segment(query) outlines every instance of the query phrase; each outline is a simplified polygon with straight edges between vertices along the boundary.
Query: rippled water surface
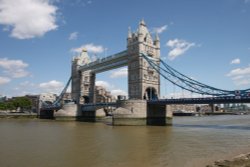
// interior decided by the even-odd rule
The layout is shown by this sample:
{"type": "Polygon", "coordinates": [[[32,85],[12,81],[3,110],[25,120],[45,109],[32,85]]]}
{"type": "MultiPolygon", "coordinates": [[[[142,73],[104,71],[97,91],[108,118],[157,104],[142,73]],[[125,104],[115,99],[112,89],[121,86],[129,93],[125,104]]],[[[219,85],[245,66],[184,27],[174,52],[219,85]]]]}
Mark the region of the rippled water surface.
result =
{"type": "Polygon", "coordinates": [[[146,167],[159,166],[179,167],[186,166],[203,166],[221,158],[223,159],[244,152],[250,151],[250,115],[246,116],[220,116],[198,117],[175,117],[173,127],[153,126],[118,126],[114,127],[100,123],[67,122],[63,122],[43,120],[26,120],[4,119],[0,120],[0,167],[79,167],[83,166],[92,167],[125,167],[142,166],[146,167]]]}

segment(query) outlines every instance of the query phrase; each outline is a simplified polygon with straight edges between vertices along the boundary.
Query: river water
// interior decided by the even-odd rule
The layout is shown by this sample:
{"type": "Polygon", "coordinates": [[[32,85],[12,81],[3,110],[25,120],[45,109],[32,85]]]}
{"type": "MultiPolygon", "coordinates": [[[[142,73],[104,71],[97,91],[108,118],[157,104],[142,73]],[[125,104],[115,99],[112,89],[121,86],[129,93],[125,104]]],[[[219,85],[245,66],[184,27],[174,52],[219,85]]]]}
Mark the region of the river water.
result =
{"type": "Polygon", "coordinates": [[[157,126],[112,126],[102,123],[60,122],[51,120],[13,119],[0,119],[0,166],[3,167],[99,167],[165,167],[181,167],[185,166],[196,167],[204,166],[211,163],[215,160],[227,158],[245,152],[250,151],[250,115],[245,115],[241,116],[216,116],[194,117],[175,117],[171,127],[157,126]]]}

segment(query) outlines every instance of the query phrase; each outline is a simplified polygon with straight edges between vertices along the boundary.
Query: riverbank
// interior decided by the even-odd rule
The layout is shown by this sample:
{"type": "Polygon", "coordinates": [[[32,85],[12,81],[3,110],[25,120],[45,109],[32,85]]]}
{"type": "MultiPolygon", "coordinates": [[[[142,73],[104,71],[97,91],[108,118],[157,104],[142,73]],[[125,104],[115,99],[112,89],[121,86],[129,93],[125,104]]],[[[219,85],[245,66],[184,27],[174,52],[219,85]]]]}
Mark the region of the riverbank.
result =
{"type": "Polygon", "coordinates": [[[219,160],[214,162],[214,164],[205,166],[208,167],[250,167],[250,152],[246,154],[241,154],[235,157],[230,160],[219,160]]]}
{"type": "Polygon", "coordinates": [[[29,118],[37,118],[37,113],[27,112],[7,112],[1,111],[0,114],[0,119],[7,119],[5,118],[9,119],[14,118],[14,119],[29,118]]]}

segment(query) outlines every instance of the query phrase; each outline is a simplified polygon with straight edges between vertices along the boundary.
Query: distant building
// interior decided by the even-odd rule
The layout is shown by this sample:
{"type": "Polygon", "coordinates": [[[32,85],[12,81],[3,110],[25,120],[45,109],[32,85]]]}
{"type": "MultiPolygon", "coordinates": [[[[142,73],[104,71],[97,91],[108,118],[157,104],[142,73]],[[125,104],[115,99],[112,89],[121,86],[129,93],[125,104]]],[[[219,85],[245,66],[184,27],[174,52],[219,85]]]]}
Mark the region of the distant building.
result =
{"type": "Polygon", "coordinates": [[[6,96],[1,96],[0,94],[0,102],[4,102],[8,99],[7,98],[6,96]]]}
{"type": "Polygon", "coordinates": [[[36,112],[38,112],[39,102],[39,95],[26,95],[25,97],[29,98],[32,104],[31,108],[32,112],[38,113],[36,112]]]}
{"type": "Polygon", "coordinates": [[[56,101],[57,97],[57,95],[52,93],[41,93],[39,96],[39,104],[37,110],[39,111],[37,112],[39,116],[40,114],[40,108],[43,106],[41,105],[47,104],[49,104],[47,105],[54,103],[52,102],[56,101]]]}
{"type": "Polygon", "coordinates": [[[193,104],[179,104],[177,105],[171,105],[172,112],[173,111],[194,111],[195,113],[196,109],[196,106],[193,104]]]}
{"type": "Polygon", "coordinates": [[[213,105],[213,109],[212,110],[212,106],[208,104],[204,104],[206,105],[200,105],[199,107],[199,111],[204,113],[209,112],[222,112],[223,111],[220,106],[216,105],[213,105]]]}
{"type": "Polygon", "coordinates": [[[69,102],[73,101],[72,100],[72,96],[71,92],[69,92],[71,93],[68,92],[64,93],[64,94],[62,98],[62,102],[63,104],[69,102]]]}
{"type": "Polygon", "coordinates": [[[39,101],[50,103],[52,103],[56,100],[57,96],[56,94],[50,93],[41,93],[39,96],[39,101]]]}
{"type": "Polygon", "coordinates": [[[95,86],[95,93],[96,103],[109,102],[111,102],[115,100],[115,99],[111,94],[109,91],[107,91],[104,87],[100,86],[95,86]]]}

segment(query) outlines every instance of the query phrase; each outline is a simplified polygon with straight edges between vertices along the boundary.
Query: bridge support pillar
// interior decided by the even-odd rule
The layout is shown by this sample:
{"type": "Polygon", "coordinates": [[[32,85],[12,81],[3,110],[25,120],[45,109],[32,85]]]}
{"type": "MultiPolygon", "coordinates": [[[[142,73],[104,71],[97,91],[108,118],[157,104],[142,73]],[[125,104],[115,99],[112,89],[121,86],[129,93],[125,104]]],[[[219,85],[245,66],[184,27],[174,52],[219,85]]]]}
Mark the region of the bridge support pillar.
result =
{"type": "Polygon", "coordinates": [[[166,105],[149,105],[146,100],[123,100],[117,102],[117,108],[113,113],[113,119],[112,124],[115,125],[171,125],[172,123],[172,113],[169,109],[169,113],[168,110],[167,112],[168,108],[166,105]]]}
{"type": "Polygon", "coordinates": [[[172,115],[171,106],[167,105],[150,104],[148,104],[147,109],[147,125],[172,125],[172,115]]]}
{"type": "Polygon", "coordinates": [[[74,103],[66,103],[68,104],[64,104],[62,108],[63,109],[57,110],[59,111],[54,112],[54,119],[57,120],[61,120],[65,121],[63,120],[67,121],[76,120],[78,115],[78,105],[74,103]]]}
{"type": "Polygon", "coordinates": [[[122,101],[117,101],[117,108],[113,113],[112,125],[146,125],[146,119],[147,115],[146,112],[147,108],[147,104],[146,100],[120,100],[122,101]]]}
{"type": "Polygon", "coordinates": [[[106,112],[106,108],[97,108],[96,106],[92,106],[86,107],[83,109],[81,105],[78,105],[78,114],[77,119],[78,121],[89,122],[95,122],[102,121],[102,122],[106,120],[107,116],[106,112]]]}

